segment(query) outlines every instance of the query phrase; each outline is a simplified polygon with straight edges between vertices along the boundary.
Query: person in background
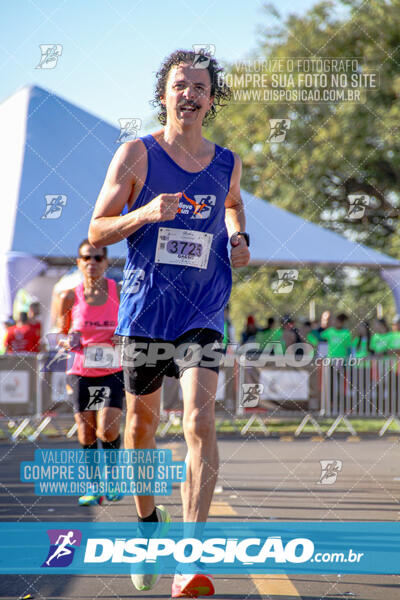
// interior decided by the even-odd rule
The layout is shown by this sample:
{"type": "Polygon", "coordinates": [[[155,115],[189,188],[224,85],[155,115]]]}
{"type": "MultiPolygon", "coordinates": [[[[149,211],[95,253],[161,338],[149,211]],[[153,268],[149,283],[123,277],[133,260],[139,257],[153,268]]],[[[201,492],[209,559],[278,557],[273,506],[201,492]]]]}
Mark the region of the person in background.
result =
{"type": "Polygon", "coordinates": [[[303,341],[298,329],[295,325],[294,319],[288,313],[281,318],[282,332],[282,340],[284,344],[284,350],[293,344],[300,343],[303,341]]]}
{"type": "MultiPolygon", "coordinates": [[[[67,371],[67,390],[73,409],[80,444],[85,451],[97,450],[100,443],[103,450],[118,450],[121,444],[120,427],[124,398],[124,388],[122,368],[118,360],[106,365],[103,359],[103,347],[114,347],[114,331],[117,324],[120,290],[115,281],[105,276],[108,264],[106,247],[96,248],[85,238],[78,247],[77,265],[83,276],[82,283],[61,293],[57,323],[58,330],[63,336],[58,345],[67,352],[73,352],[73,363],[67,371]],[[92,355],[91,361],[86,360],[92,355]]],[[[93,490],[79,498],[78,503],[82,506],[91,506],[100,505],[105,497],[93,490]]],[[[107,500],[114,502],[121,500],[124,495],[110,490],[106,495],[107,500]]]]}
{"type": "MultiPolygon", "coordinates": [[[[293,318],[289,314],[285,314],[281,319],[282,329],[282,352],[285,353],[294,344],[302,344],[304,340],[303,340],[293,318]]],[[[303,355],[304,353],[304,347],[302,350],[299,346],[295,351],[295,356],[298,361],[303,355]]]]}
{"type": "Polygon", "coordinates": [[[247,342],[255,341],[257,332],[258,332],[258,329],[256,325],[254,317],[252,315],[248,315],[247,320],[246,327],[244,331],[242,333],[241,339],[241,343],[243,344],[247,342]]]}
{"type": "Polygon", "coordinates": [[[389,335],[389,348],[391,352],[395,355],[400,356],[400,315],[396,314],[392,321],[392,331],[389,335]]]}
{"type": "Polygon", "coordinates": [[[5,339],[7,334],[8,329],[16,324],[12,316],[10,316],[3,324],[3,328],[4,333],[2,337],[2,340],[0,344],[0,355],[2,355],[6,353],[5,339]]]}
{"type": "Polygon", "coordinates": [[[334,327],[329,327],[324,331],[321,332],[321,339],[328,341],[328,347],[327,358],[338,358],[345,359],[349,356],[352,343],[352,338],[350,330],[347,327],[348,318],[346,314],[342,313],[336,316],[334,327]]]}
{"type": "Polygon", "coordinates": [[[42,334],[41,327],[41,322],[40,318],[41,309],[39,301],[35,301],[30,304],[28,311],[28,318],[29,324],[33,326],[35,329],[40,340],[42,334]]]}
{"type": "Polygon", "coordinates": [[[37,329],[29,323],[27,312],[20,312],[16,325],[8,327],[4,342],[6,353],[39,352],[39,344],[40,338],[37,333],[37,329]]]}
{"type": "Polygon", "coordinates": [[[326,357],[328,353],[328,342],[321,337],[322,332],[332,326],[332,319],[330,311],[326,310],[321,315],[320,323],[316,323],[316,326],[314,330],[315,335],[317,336],[319,341],[317,349],[317,352],[320,357],[326,357]]]}
{"type": "Polygon", "coordinates": [[[235,334],[233,326],[230,317],[230,311],[229,304],[226,304],[224,311],[224,331],[222,343],[223,352],[226,352],[229,344],[235,343],[235,334]]]}
{"type": "Polygon", "coordinates": [[[389,332],[389,329],[385,319],[381,318],[382,319],[376,319],[374,325],[375,333],[372,335],[370,345],[371,350],[373,351],[377,358],[387,357],[387,356],[390,351],[390,344],[391,332],[389,332]]]}
{"type": "Polygon", "coordinates": [[[320,325],[318,328],[319,333],[321,333],[330,327],[331,321],[331,314],[329,310],[326,310],[321,314],[320,325]]]}
{"type": "Polygon", "coordinates": [[[317,321],[313,321],[311,324],[311,332],[313,335],[318,341],[319,343],[320,339],[320,334],[322,331],[322,329],[320,327],[320,323],[317,321]]]}
{"type": "MultiPolygon", "coordinates": [[[[255,337],[255,341],[260,345],[260,351],[263,351],[267,344],[271,343],[275,344],[279,344],[281,342],[282,334],[282,330],[275,328],[275,321],[274,317],[269,317],[267,321],[267,326],[258,330],[255,337]]],[[[275,349],[271,352],[272,354],[276,353],[275,349]]],[[[280,354],[283,352],[279,352],[280,354]]]]}
{"type": "Polygon", "coordinates": [[[353,340],[352,345],[352,352],[356,358],[364,358],[372,354],[371,343],[372,334],[369,322],[367,321],[361,321],[358,326],[356,331],[356,335],[353,340]]]}
{"type": "Polygon", "coordinates": [[[305,320],[299,332],[301,337],[303,341],[309,343],[315,348],[317,348],[319,341],[319,336],[312,327],[310,320],[305,320]]]}

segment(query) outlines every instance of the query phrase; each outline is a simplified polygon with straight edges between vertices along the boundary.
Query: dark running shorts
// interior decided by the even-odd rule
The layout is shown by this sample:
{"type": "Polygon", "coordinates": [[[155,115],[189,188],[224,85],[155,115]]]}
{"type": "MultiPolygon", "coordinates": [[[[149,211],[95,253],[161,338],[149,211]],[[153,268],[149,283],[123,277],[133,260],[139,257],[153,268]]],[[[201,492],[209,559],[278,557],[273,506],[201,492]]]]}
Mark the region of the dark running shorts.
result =
{"type": "Polygon", "coordinates": [[[67,398],[73,403],[73,412],[81,412],[89,410],[99,410],[106,407],[110,407],[122,409],[125,394],[122,370],[115,373],[103,376],[93,377],[80,376],[75,374],[68,374],[66,378],[67,388],[67,398]]]}
{"type": "Polygon", "coordinates": [[[161,387],[165,375],[171,377],[180,378],[186,369],[199,366],[209,369],[218,373],[222,355],[222,351],[220,347],[223,337],[221,333],[211,329],[190,329],[171,343],[164,340],[137,336],[121,336],[122,349],[121,353],[125,387],[126,391],[135,395],[144,395],[152,393],[161,387]],[[165,345],[171,345],[168,350],[172,357],[165,354],[165,358],[160,357],[161,352],[151,345],[159,343],[165,345]],[[195,345],[192,350],[188,349],[189,344],[195,345]],[[175,350],[180,346],[179,352],[175,350]]]}

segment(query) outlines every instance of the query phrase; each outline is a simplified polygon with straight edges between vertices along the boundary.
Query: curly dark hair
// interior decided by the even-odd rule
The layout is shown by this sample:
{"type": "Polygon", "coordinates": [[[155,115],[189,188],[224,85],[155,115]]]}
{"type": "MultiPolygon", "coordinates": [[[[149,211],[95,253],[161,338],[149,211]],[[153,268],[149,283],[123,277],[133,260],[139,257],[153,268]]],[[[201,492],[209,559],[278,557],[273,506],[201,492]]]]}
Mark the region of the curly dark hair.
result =
{"type": "MultiPolygon", "coordinates": [[[[154,98],[151,102],[152,105],[159,108],[158,119],[162,125],[166,125],[167,117],[166,107],[161,102],[161,98],[165,96],[166,85],[169,73],[172,67],[182,64],[194,64],[195,59],[198,54],[190,50],[177,50],[167,57],[156,74],[156,84],[154,98]]],[[[206,67],[210,76],[211,84],[211,94],[214,98],[213,104],[206,114],[203,121],[203,125],[207,125],[217,115],[217,107],[222,107],[226,105],[231,98],[231,90],[225,83],[223,79],[223,69],[213,57],[207,52],[200,53],[210,61],[207,67],[206,67]]]]}

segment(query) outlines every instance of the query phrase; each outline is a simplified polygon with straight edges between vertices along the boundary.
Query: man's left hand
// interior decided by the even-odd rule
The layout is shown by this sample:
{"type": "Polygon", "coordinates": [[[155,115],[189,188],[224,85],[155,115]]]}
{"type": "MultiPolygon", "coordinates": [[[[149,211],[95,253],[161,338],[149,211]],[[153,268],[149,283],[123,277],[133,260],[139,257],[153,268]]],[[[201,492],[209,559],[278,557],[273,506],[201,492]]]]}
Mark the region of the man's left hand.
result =
{"type": "Polygon", "coordinates": [[[250,253],[245,239],[241,236],[237,234],[233,234],[230,239],[231,245],[231,263],[234,268],[238,268],[247,266],[249,262],[250,258],[250,253]]]}

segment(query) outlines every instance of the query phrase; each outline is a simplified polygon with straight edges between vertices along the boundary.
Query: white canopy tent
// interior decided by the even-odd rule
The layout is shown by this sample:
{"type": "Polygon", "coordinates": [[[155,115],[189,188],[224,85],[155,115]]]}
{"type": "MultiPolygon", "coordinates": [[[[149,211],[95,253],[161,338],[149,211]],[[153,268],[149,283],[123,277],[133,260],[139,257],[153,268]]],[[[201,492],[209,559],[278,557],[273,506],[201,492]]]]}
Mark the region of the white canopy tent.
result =
{"type": "MultiPolygon", "coordinates": [[[[24,286],[42,303],[45,328],[49,318],[50,302],[49,290],[59,278],[74,262],[78,245],[87,235],[90,218],[110,161],[118,146],[119,130],[101,119],[54,94],[36,86],[26,86],[0,105],[0,162],[3,198],[0,207],[0,284],[2,291],[0,298],[0,320],[4,320],[11,312],[11,307],[17,288],[24,286]]],[[[385,279],[393,289],[397,287],[400,276],[400,262],[316,225],[243,191],[247,218],[247,229],[251,236],[252,259],[254,264],[289,265],[313,264],[366,266],[385,270],[385,279]]],[[[125,242],[108,247],[111,259],[123,258],[126,253],[125,242]]]]}
{"type": "Polygon", "coordinates": [[[246,192],[242,191],[246,209],[247,229],[252,234],[251,245],[252,260],[254,264],[267,264],[276,266],[293,265],[312,265],[321,264],[376,268],[378,269],[400,267],[400,261],[362,245],[351,241],[341,235],[326,229],[265,201],[246,192]]]}
{"type": "MultiPolygon", "coordinates": [[[[26,86],[0,105],[0,162],[3,198],[0,207],[0,284],[2,291],[0,309],[0,320],[4,320],[12,311],[12,305],[17,289],[23,286],[42,303],[44,322],[48,321],[50,306],[49,289],[74,262],[78,245],[87,235],[90,218],[96,198],[103,182],[108,165],[116,149],[119,131],[101,119],[52,93],[36,86],[26,86]]],[[[112,258],[123,256],[126,247],[123,242],[110,247],[109,253],[112,258]]]]}

